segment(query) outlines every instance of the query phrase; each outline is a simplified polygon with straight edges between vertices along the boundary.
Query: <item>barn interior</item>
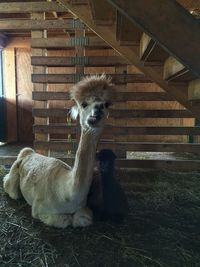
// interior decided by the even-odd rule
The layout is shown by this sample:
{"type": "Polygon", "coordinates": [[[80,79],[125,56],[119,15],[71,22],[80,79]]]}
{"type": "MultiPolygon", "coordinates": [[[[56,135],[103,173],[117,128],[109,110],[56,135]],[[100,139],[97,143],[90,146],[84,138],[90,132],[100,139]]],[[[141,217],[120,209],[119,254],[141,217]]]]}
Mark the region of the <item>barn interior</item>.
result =
{"type": "Polygon", "coordinates": [[[33,220],[30,215],[29,207],[22,201],[17,204],[8,199],[1,189],[2,201],[2,229],[0,233],[2,240],[0,259],[1,266],[132,266],[140,267],[149,266],[199,266],[200,256],[197,248],[200,244],[198,239],[199,203],[200,138],[200,63],[198,55],[200,55],[200,22],[200,2],[196,0],[165,0],[161,1],[155,0],[43,0],[22,1],[18,0],[2,0],[0,6],[0,176],[4,175],[16,158],[21,147],[30,146],[43,155],[57,157],[72,166],[80,137],[80,123],[70,118],[69,111],[73,104],[69,97],[69,89],[84,76],[104,73],[112,78],[116,91],[109,118],[97,149],[111,148],[117,156],[117,165],[118,175],[129,198],[131,209],[130,215],[125,224],[118,226],[107,223],[98,223],[91,229],[67,229],[63,231],[48,228],[33,220]],[[84,243],[89,247],[85,251],[84,243]],[[16,252],[19,247],[22,254],[16,252]]]}

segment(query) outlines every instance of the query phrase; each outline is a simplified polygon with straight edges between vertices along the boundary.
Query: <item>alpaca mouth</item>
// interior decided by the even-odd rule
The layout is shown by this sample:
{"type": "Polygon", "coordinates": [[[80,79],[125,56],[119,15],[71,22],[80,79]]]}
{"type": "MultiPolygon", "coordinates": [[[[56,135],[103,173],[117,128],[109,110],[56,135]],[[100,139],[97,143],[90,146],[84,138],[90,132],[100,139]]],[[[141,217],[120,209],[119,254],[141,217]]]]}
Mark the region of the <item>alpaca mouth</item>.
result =
{"type": "Polygon", "coordinates": [[[99,115],[95,116],[90,116],[88,119],[88,123],[90,126],[94,126],[99,122],[102,117],[99,115]]]}

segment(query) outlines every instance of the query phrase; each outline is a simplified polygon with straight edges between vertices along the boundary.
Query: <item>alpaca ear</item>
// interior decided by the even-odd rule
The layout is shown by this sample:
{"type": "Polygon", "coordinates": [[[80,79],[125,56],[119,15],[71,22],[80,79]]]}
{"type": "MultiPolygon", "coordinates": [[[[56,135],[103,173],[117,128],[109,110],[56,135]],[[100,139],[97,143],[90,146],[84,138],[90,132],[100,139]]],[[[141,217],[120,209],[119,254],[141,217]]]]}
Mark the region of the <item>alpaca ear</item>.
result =
{"type": "Polygon", "coordinates": [[[73,106],[70,110],[70,115],[73,120],[76,120],[78,116],[79,112],[78,107],[77,106],[73,106]]]}

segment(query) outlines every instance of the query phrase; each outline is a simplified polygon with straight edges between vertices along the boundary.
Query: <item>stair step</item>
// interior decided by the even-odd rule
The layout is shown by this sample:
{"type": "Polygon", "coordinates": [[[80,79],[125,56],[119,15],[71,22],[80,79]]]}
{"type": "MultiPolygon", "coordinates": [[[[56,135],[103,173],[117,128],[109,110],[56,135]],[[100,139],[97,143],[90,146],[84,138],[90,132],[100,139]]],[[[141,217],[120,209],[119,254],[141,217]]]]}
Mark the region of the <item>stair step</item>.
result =
{"type": "MultiPolygon", "coordinates": [[[[189,100],[200,100],[200,79],[196,79],[194,80],[189,83],[188,90],[188,96],[189,100]]],[[[196,105],[199,104],[197,101],[193,101],[193,105],[196,104],[196,105]]]]}
{"type": "Polygon", "coordinates": [[[116,38],[120,43],[120,45],[128,46],[131,45],[139,45],[140,39],[142,35],[142,31],[137,27],[130,22],[127,18],[118,12],[117,13],[117,17],[116,34],[116,38]]]}
{"type": "Polygon", "coordinates": [[[89,4],[91,8],[92,14],[92,16],[94,20],[96,25],[113,25],[116,19],[116,14],[115,10],[108,2],[104,1],[97,1],[89,0],[89,4]]]}
{"type": "Polygon", "coordinates": [[[164,80],[168,81],[181,82],[179,81],[185,82],[190,81],[196,78],[196,76],[192,73],[181,63],[176,59],[173,57],[171,56],[167,58],[164,64],[164,68],[163,75],[164,80]]]}
{"type": "Polygon", "coordinates": [[[169,54],[164,50],[149,36],[145,33],[143,33],[140,42],[140,59],[146,63],[146,65],[160,65],[168,58],[169,54]]]}

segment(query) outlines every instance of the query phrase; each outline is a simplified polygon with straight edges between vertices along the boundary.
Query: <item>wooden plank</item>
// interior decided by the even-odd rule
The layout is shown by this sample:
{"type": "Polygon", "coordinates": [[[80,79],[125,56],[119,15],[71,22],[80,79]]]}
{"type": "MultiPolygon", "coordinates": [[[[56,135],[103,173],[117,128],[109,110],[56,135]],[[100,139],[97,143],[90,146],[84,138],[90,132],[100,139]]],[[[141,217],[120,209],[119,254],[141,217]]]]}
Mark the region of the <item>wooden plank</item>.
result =
{"type": "MultiPolygon", "coordinates": [[[[200,144],[195,143],[197,144],[173,143],[158,143],[150,142],[152,143],[142,142],[104,142],[100,140],[98,144],[98,149],[114,149],[120,151],[130,151],[151,152],[182,152],[195,153],[200,154],[200,144]]],[[[58,151],[63,150],[71,150],[77,142],[75,141],[35,141],[34,143],[34,147],[38,149],[44,148],[58,151]]]]}
{"type": "MultiPolygon", "coordinates": [[[[186,84],[182,84],[178,86],[167,82],[163,80],[163,75],[162,68],[158,66],[157,67],[145,66],[140,60],[138,51],[138,47],[131,46],[124,46],[120,45],[116,38],[116,31],[115,27],[102,27],[95,25],[95,24],[91,17],[90,10],[88,6],[80,5],[73,5],[67,0],[56,0],[64,7],[77,16],[91,29],[99,36],[103,39],[121,55],[128,60],[149,77],[154,81],[162,88],[165,90],[184,106],[192,111],[198,116],[200,116],[200,106],[191,106],[191,104],[188,100],[188,94],[187,89],[188,89],[186,84]]],[[[97,1],[103,1],[101,0],[94,0],[97,1]]]]}
{"type": "MultiPolygon", "coordinates": [[[[145,160],[135,159],[131,160],[123,159],[122,160],[118,159],[117,162],[117,167],[121,168],[130,169],[136,168],[147,169],[159,169],[164,170],[162,169],[173,171],[199,171],[200,169],[200,161],[198,160],[145,160]]],[[[12,156],[0,156],[0,164],[3,165],[11,165],[16,159],[16,157],[12,156]]],[[[67,158],[58,158],[61,160],[65,162],[71,166],[73,165],[73,158],[69,158],[65,157],[67,158]]]]}
{"type": "Polygon", "coordinates": [[[85,66],[90,67],[104,66],[108,66],[129,65],[128,61],[120,57],[114,56],[110,56],[106,57],[106,56],[80,57],[77,60],[77,57],[60,57],[49,56],[45,57],[32,57],[31,60],[31,64],[35,66],[39,66],[58,67],[65,67],[75,66],[76,62],[83,62],[85,66]]]}
{"type": "Polygon", "coordinates": [[[74,48],[78,43],[81,47],[82,46],[90,48],[107,48],[108,46],[104,41],[97,36],[94,36],[92,37],[68,38],[53,37],[51,38],[35,38],[31,40],[31,47],[36,48],[74,48]]]}
{"type": "Polygon", "coordinates": [[[93,18],[96,24],[99,25],[112,25],[114,22],[116,17],[116,13],[114,8],[108,3],[105,1],[101,1],[101,2],[89,0],[89,3],[91,7],[92,13],[93,18]]]}
{"type": "Polygon", "coordinates": [[[140,168],[145,169],[143,168],[154,169],[158,169],[170,171],[178,171],[176,170],[185,171],[195,171],[200,170],[200,161],[198,160],[144,160],[135,159],[131,160],[117,160],[118,167],[123,168],[140,168]]]}
{"type": "MultiPolygon", "coordinates": [[[[114,118],[193,118],[194,116],[190,111],[186,110],[147,110],[149,109],[142,110],[138,110],[118,109],[111,109],[110,112],[110,116],[114,118]]],[[[42,109],[34,108],[33,111],[33,116],[38,117],[49,117],[53,116],[58,117],[64,117],[68,115],[69,109],[53,108],[46,109],[42,109]]]]}
{"type": "Polygon", "coordinates": [[[140,57],[142,61],[156,65],[159,64],[163,64],[163,63],[167,58],[169,55],[166,51],[161,48],[151,37],[144,33],[143,34],[140,41],[140,57]]]}
{"type": "Polygon", "coordinates": [[[118,9],[121,13],[127,16],[132,22],[137,24],[140,27],[162,46],[164,49],[174,56],[189,69],[200,78],[200,63],[197,55],[200,55],[200,48],[198,44],[200,43],[200,39],[199,24],[190,14],[185,12],[184,8],[179,5],[176,1],[172,1],[164,0],[161,2],[158,0],[138,0],[134,1],[128,0],[108,0],[108,2],[118,9]],[[163,25],[165,25],[166,31],[163,31],[163,25]],[[183,35],[182,29],[184,29],[184,33],[183,35]]]}
{"type": "Polygon", "coordinates": [[[30,49],[18,48],[14,50],[16,50],[15,62],[16,60],[16,74],[17,80],[16,78],[17,94],[17,112],[18,134],[18,142],[23,143],[32,143],[34,138],[32,131],[32,127],[34,122],[34,120],[32,116],[32,110],[33,104],[32,97],[33,85],[31,82],[30,77],[32,70],[30,62],[30,49]]]}
{"type": "MultiPolygon", "coordinates": [[[[200,79],[195,79],[197,80],[194,80],[189,83],[188,92],[188,96],[189,100],[200,100],[200,79]]],[[[194,104],[194,103],[195,102],[191,103],[194,104]]]]}
{"type": "MultiPolygon", "coordinates": [[[[114,131],[115,135],[137,135],[139,135],[137,134],[144,135],[200,135],[200,127],[196,126],[197,127],[183,127],[185,126],[178,127],[172,126],[166,127],[168,126],[158,126],[160,127],[152,126],[117,126],[108,124],[104,130],[104,134],[112,134],[114,131]]],[[[76,125],[74,124],[68,125],[60,123],[61,124],[39,125],[34,125],[33,128],[33,132],[36,133],[47,133],[54,134],[52,133],[63,134],[72,134],[76,133],[76,125]]]]}
{"type": "Polygon", "coordinates": [[[142,32],[139,28],[134,25],[124,16],[118,12],[117,13],[117,17],[116,34],[116,38],[120,43],[122,45],[138,45],[142,34],[142,32]]]}
{"type": "Polygon", "coordinates": [[[9,4],[7,3],[0,3],[0,13],[6,14],[17,13],[22,13],[43,12],[54,12],[52,11],[59,12],[67,12],[61,6],[54,2],[33,2],[29,1],[31,2],[10,2],[9,4]]]}
{"type": "MultiPolygon", "coordinates": [[[[48,141],[49,137],[49,134],[47,133],[35,133],[35,140],[42,141],[48,141]]],[[[32,31],[31,33],[31,37],[34,38],[45,38],[47,34],[46,31],[32,31]]],[[[32,13],[31,15],[31,19],[35,20],[37,22],[45,19],[45,13],[32,13]]],[[[36,91],[47,91],[47,85],[45,84],[33,84],[33,90],[36,91]]],[[[42,49],[32,49],[32,55],[35,56],[46,56],[46,50],[42,49]]],[[[50,120],[46,117],[47,118],[34,118],[34,123],[36,124],[40,124],[47,125],[49,121],[50,120]]],[[[33,74],[36,73],[44,74],[47,70],[46,67],[43,67],[33,66],[33,74]]],[[[48,108],[48,103],[46,102],[39,102],[35,101],[34,104],[34,108],[48,108]]],[[[48,155],[48,151],[44,149],[43,149],[36,151],[38,152],[45,155],[48,155]]]]}
{"type": "Polygon", "coordinates": [[[175,58],[170,56],[165,62],[164,65],[163,78],[167,81],[189,81],[193,79],[195,79],[195,75],[190,72],[185,66],[176,59],[175,58]]]}
{"type": "Polygon", "coordinates": [[[69,30],[77,28],[83,28],[84,26],[80,21],[71,19],[57,20],[35,20],[31,19],[33,20],[1,20],[0,23],[0,31],[7,31],[12,30],[10,31],[17,30],[41,30],[46,29],[50,30],[55,29],[69,30]]]}
{"type": "Polygon", "coordinates": [[[5,92],[6,110],[7,117],[6,118],[7,124],[6,122],[7,128],[7,142],[16,142],[17,140],[17,118],[16,87],[16,83],[15,62],[15,48],[11,48],[7,49],[7,48],[3,50],[3,67],[4,71],[3,80],[5,92]]]}
{"type": "MultiPolygon", "coordinates": [[[[74,74],[33,74],[32,77],[32,82],[37,83],[53,83],[57,84],[70,83],[74,83],[79,79],[78,75],[74,74]]],[[[144,74],[107,74],[107,75],[112,77],[112,82],[117,84],[132,83],[149,83],[152,81],[148,79],[147,79],[144,74]]]]}
{"type": "MultiPolygon", "coordinates": [[[[114,97],[113,100],[117,102],[130,101],[174,101],[174,99],[172,97],[165,93],[161,92],[117,92],[114,97]]],[[[50,92],[36,91],[38,92],[33,92],[32,95],[33,100],[41,101],[54,100],[65,100],[65,101],[70,99],[69,97],[69,93],[67,92],[50,92]]]]}

